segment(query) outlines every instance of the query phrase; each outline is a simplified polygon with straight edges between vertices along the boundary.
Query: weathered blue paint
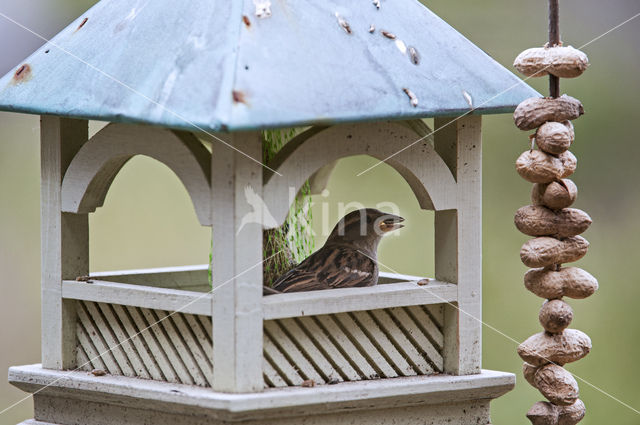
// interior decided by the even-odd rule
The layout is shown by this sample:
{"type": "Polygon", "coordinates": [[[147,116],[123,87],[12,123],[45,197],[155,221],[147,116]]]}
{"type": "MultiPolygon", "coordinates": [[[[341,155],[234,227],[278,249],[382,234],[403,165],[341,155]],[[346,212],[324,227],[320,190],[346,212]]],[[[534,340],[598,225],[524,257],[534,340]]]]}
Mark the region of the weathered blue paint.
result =
{"type": "Polygon", "coordinates": [[[217,131],[296,126],[323,123],[400,119],[462,114],[470,110],[468,94],[477,113],[511,112],[522,99],[540,95],[415,0],[383,1],[379,11],[371,1],[272,0],[270,18],[257,19],[253,0],[103,0],[0,80],[0,110],[4,110],[124,122],[139,122],[168,127],[217,131]],[[417,65],[381,29],[393,34],[406,45],[415,47],[421,59],[417,65]],[[413,108],[404,87],[415,94],[419,105],[413,108]],[[349,24],[350,34],[340,25],[338,16],[349,24]]]}

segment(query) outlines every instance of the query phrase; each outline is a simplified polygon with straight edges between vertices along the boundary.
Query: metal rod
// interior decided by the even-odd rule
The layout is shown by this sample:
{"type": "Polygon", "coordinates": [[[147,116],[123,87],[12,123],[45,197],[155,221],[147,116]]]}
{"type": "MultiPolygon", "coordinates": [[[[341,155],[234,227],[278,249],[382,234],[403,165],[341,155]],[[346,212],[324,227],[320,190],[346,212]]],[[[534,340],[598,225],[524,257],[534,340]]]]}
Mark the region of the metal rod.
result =
{"type": "MultiPolygon", "coordinates": [[[[548,0],[549,8],[549,47],[553,47],[560,44],[559,12],[559,0],[548,0]]],[[[549,75],[549,89],[551,97],[556,98],[560,96],[560,80],[557,76],[549,75]]]]}

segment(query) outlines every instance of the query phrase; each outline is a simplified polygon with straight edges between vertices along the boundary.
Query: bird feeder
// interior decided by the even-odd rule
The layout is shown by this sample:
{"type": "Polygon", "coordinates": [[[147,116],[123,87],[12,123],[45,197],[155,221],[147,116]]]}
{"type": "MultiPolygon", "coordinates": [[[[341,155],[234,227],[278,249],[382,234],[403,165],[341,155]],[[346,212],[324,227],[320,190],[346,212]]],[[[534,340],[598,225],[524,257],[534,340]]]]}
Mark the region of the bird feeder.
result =
{"type": "Polygon", "coordinates": [[[35,418],[23,424],[227,424],[294,424],[489,423],[489,402],[514,387],[514,374],[481,369],[481,114],[512,112],[522,100],[539,95],[415,0],[352,3],[195,0],[191,2],[102,0],[0,80],[0,110],[41,114],[42,205],[42,364],[11,367],[8,380],[34,396],[35,418]],[[241,227],[241,218],[253,211],[243,194],[248,186],[263,200],[279,226],[286,218],[293,193],[340,158],[365,154],[387,162],[408,182],[421,208],[435,211],[435,277],[424,287],[412,276],[382,274],[378,286],[262,296],[263,224],[250,222],[241,227]],[[122,166],[134,155],[147,155],[167,165],[187,188],[200,224],[213,228],[212,281],[208,281],[208,266],[89,274],[88,216],[103,204],[107,191],[122,166]],[[262,129],[305,128],[266,164],[261,164],[262,129]],[[88,119],[110,123],[88,138],[88,119]],[[421,118],[435,117],[433,130],[421,118]],[[201,140],[211,141],[211,152],[201,140]]]}

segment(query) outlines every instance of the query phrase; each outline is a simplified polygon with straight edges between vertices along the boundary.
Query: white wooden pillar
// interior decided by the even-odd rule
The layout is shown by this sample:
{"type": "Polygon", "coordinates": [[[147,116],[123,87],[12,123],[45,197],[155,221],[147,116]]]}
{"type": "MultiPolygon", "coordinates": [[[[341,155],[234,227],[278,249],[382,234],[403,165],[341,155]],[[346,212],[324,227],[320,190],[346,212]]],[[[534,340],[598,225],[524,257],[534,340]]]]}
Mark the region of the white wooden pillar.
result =
{"type": "Polygon", "coordinates": [[[449,167],[457,181],[457,210],[435,211],[435,270],[437,279],[458,284],[458,299],[457,308],[450,305],[445,305],[445,329],[444,366],[445,372],[458,375],[463,375],[479,373],[481,369],[481,343],[482,247],[481,144],[481,115],[468,115],[458,119],[450,118],[435,118],[435,148],[449,167]]]}
{"type": "Polygon", "coordinates": [[[41,116],[41,277],[42,299],[42,367],[53,369],[67,369],[75,367],[76,323],[75,302],[71,300],[62,300],[62,279],[74,279],[79,276],[88,275],[89,269],[88,214],[61,213],[61,187],[63,176],[75,154],[88,139],[88,121],[69,119],[52,116],[41,116]]]}
{"type": "Polygon", "coordinates": [[[214,140],[212,146],[212,239],[213,243],[212,268],[213,390],[229,392],[251,392],[263,390],[262,364],[263,354],[262,287],[262,166],[243,154],[258,160],[262,159],[262,145],[260,132],[233,133],[232,145],[242,153],[214,140]]]}

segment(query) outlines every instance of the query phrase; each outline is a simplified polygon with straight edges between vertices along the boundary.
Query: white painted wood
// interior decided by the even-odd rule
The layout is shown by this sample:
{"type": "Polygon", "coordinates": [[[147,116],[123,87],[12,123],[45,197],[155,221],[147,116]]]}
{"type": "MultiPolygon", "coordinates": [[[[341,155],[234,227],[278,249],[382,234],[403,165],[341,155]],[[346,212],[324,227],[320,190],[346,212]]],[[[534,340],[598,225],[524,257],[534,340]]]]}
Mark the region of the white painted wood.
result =
{"type": "MultiPolygon", "coordinates": [[[[184,320],[184,325],[179,325],[179,329],[181,326],[188,327],[191,333],[193,333],[194,341],[198,345],[191,350],[193,350],[194,356],[203,370],[205,376],[209,382],[210,387],[212,384],[212,376],[213,355],[211,339],[211,332],[204,327],[198,317],[192,314],[181,314],[176,316],[176,323],[179,320],[184,320]]],[[[205,322],[211,324],[210,318],[206,317],[202,316],[205,322]]],[[[191,339],[187,342],[192,345],[191,339]]]]}
{"type": "Polygon", "coordinates": [[[422,329],[437,350],[441,350],[444,345],[444,336],[434,320],[425,312],[421,306],[407,307],[406,310],[411,317],[422,329]]]}
{"type": "Polygon", "coordinates": [[[165,316],[156,311],[148,309],[140,309],[140,313],[148,324],[148,328],[147,332],[152,333],[158,342],[158,344],[165,353],[169,363],[174,370],[181,383],[192,384],[200,384],[201,382],[198,376],[198,371],[192,362],[186,361],[181,355],[182,347],[177,347],[172,343],[171,338],[166,332],[165,323],[165,316]]]}
{"type": "Polygon", "coordinates": [[[151,379],[164,380],[163,374],[158,365],[147,344],[146,344],[143,336],[138,334],[139,330],[137,328],[124,307],[116,304],[112,304],[111,307],[116,314],[126,333],[126,336],[131,342],[135,348],[151,379]]]}
{"type": "MultiPolygon", "coordinates": [[[[414,282],[403,282],[391,284],[385,284],[364,288],[347,288],[324,291],[306,292],[272,295],[261,299],[264,320],[313,315],[368,310],[393,307],[441,303],[447,301],[457,301],[457,286],[432,280],[427,286],[419,286],[414,282]]],[[[62,298],[71,299],[117,304],[201,315],[211,316],[212,295],[207,293],[155,287],[94,280],[90,283],[74,281],[63,281],[62,298]]]]}
{"type": "Polygon", "coordinates": [[[369,360],[376,368],[380,377],[392,378],[399,376],[394,367],[394,365],[401,370],[402,375],[406,375],[405,370],[409,369],[409,366],[373,321],[367,312],[357,312],[353,314],[357,322],[349,314],[337,314],[335,317],[341,324],[343,328],[347,331],[354,342],[361,347],[361,351],[366,353],[369,360]],[[382,353],[391,359],[389,362],[382,353]]]}
{"type": "Polygon", "coordinates": [[[66,395],[52,396],[46,393],[34,395],[34,410],[37,417],[47,419],[48,423],[39,422],[40,425],[70,424],[95,425],[109,425],[113,424],[142,425],[156,424],[169,425],[227,425],[231,423],[240,423],[244,425],[344,425],[365,424],[388,425],[447,425],[490,424],[489,400],[478,400],[436,404],[423,404],[389,408],[377,408],[374,401],[371,408],[339,408],[321,413],[309,411],[302,415],[298,412],[279,412],[267,411],[266,417],[239,418],[235,421],[223,419],[220,414],[195,409],[197,413],[187,412],[160,411],[143,408],[133,408],[103,401],[80,401],[76,398],[66,395]]]}
{"type": "Polygon", "coordinates": [[[303,378],[312,380],[319,385],[326,382],[319,374],[303,353],[282,329],[276,321],[264,321],[264,332],[268,334],[270,338],[278,347],[281,352],[285,352],[290,360],[293,362],[297,371],[303,378]]]}
{"type": "Polygon", "coordinates": [[[361,379],[359,373],[356,371],[323,329],[319,327],[314,317],[301,317],[296,320],[304,331],[314,341],[316,346],[320,347],[327,357],[331,358],[335,364],[335,368],[340,374],[340,378],[353,381],[361,379]]]}
{"type": "MultiPolygon", "coordinates": [[[[211,321],[208,317],[201,315],[194,316],[202,326],[206,335],[208,338],[207,342],[212,343],[212,325],[211,321]]],[[[211,354],[210,357],[213,364],[213,353],[211,350],[211,354]]]]}
{"type": "Polygon", "coordinates": [[[80,361],[77,363],[76,367],[82,370],[87,370],[98,369],[107,371],[108,369],[99,352],[91,340],[84,327],[80,322],[77,322],[77,335],[79,346],[77,351],[85,353],[81,357],[80,361]]]}
{"type": "MultiPolygon", "coordinates": [[[[120,343],[115,335],[111,326],[109,326],[108,322],[100,310],[97,303],[82,303],[83,306],[98,332],[99,336],[106,346],[106,349],[110,351],[113,355],[124,376],[134,377],[138,375],[130,360],[130,358],[124,347],[120,343]]],[[[81,315],[79,313],[80,320],[84,320],[81,315]]]]}
{"type": "Polygon", "coordinates": [[[233,145],[238,151],[219,143],[212,144],[211,182],[213,251],[212,256],[212,296],[213,354],[213,388],[220,391],[239,392],[261,391],[263,387],[262,358],[263,331],[262,320],[262,207],[262,166],[250,158],[260,158],[262,154],[262,140],[260,132],[233,133],[233,145]],[[245,220],[254,214],[254,220],[245,220]]]}
{"type": "Polygon", "coordinates": [[[358,373],[358,379],[369,378],[374,378],[378,376],[378,372],[371,366],[367,360],[354,344],[350,336],[345,333],[331,315],[321,315],[316,317],[317,322],[331,337],[340,349],[344,356],[358,373]]]}
{"type": "MultiPolygon", "coordinates": [[[[111,271],[93,272],[89,275],[95,280],[124,283],[131,284],[178,289],[198,287],[201,286],[206,288],[206,292],[210,290],[208,279],[209,264],[198,264],[200,265],[177,266],[153,268],[111,271]]],[[[379,271],[379,284],[386,283],[394,283],[404,281],[418,281],[423,277],[379,271]]]]}
{"type": "MultiPolygon", "coordinates": [[[[396,321],[407,335],[412,341],[412,345],[419,348],[422,351],[427,354],[428,359],[436,366],[443,365],[443,359],[440,353],[429,338],[429,334],[425,332],[424,327],[416,327],[414,324],[416,323],[404,308],[394,308],[388,310],[388,313],[394,317],[396,321]]],[[[441,368],[434,368],[431,364],[428,369],[431,370],[441,371],[441,368]]],[[[423,358],[422,355],[419,354],[419,358],[423,358]]]]}
{"type": "Polygon", "coordinates": [[[9,368],[9,381],[14,385],[28,392],[34,392],[48,385],[47,394],[81,397],[85,400],[93,400],[118,404],[123,406],[152,409],[167,412],[182,413],[191,415],[207,411],[211,414],[218,413],[227,419],[265,418],[272,414],[281,416],[315,414],[341,410],[351,410],[361,408],[370,409],[373,402],[377,408],[403,407],[410,405],[423,405],[495,398],[512,389],[515,382],[515,374],[485,370],[479,374],[467,376],[442,375],[422,376],[341,383],[334,385],[324,385],[313,388],[277,388],[259,392],[240,394],[213,391],[207,388],[117,376],[96,377],[84,372],[64,372],[42,369],[39,364],[9,368]]]}
{"type": "Polygon", "coordinates": [[[210,386],[212,373],[211,351],[204,348],[211,345],[210,337],[195,316],[178,313],[170,314],[163,310],[132,309],[117,305],[83,301],[78,303],[79,313],[79,322],[85,329],[78,329],[80,342],[79,351],[94,353],[97,346],[103,352],[108,350],[114,359],[114,365],[107,364],[107,370],[113,374],[123,374],[127,376],[166,380],[158,365],[169,371],[167,378],[179,383],[194,383],[201,386],[210,386]],[[85,335],[91,335],[89,344],[85,335]]]}
{"type": "Polygon", "coordinates": [[[92,283],[80,282],[75,281],[64,281],[62,287],[62,298],[109,303],[163,310],[211,316],[211,295],[197,292],[118,283],[94,280],[92,283]]]}
{"type": "Polygon", "coordinates": [[[178,177],[184,185],[192,200],[197,217],[202,225],[211,225],[210,171],[210,154],[201,142],[191,133],[140,125],[111,123],[94,135],[80,150],[71,163],[64,179],[62,190],[62,208],[64,212],[85,213],[92,212],[103,205],[108,190],[116,175],[128,160],[135,155],[144,155],[154,158],[169,167],[178,177]]]}
{"type": "Polygon", "coordinates": [[[88,274],[89,265],[88,240],[88,218],[86,214],[71,214],[61,213],[61,186],[64,175],[75,154],[88,139],[88,121],[46,116],[41,116],[41,279],[42,301],[42,362],[45,368],[62,369],[74,368],[76,361],[75,348],[76,344],[75,301],[62,300],[62,280],[88,274]]]}
{"type": "Polygon", "coordinates": [[[81,344],[79,335],[78,337],[79,344],[76,351],[77,356],[76,367],[77,370],[85,370],[89,371],[94,369],[89,358],[81,344]]]}
{"type": "Polygon", "coordinates": [[[133,369],[133,376],[137,376],[146,379],[152,379],[140,355],[133,342],[129,337],[126,332],[121,326],[118,318],[111,305],[103,303],[97,303],[97,307],[104,318],[108,327],[114,338],[114,343],[119,344],[119,348],[124,352],[133,369]]]}
{"type": "MultiPolygon", "coordinates": [[[[328,382],[343,381],[341,375],[328,360],[323,351],[327,352],[324,347],[313,342],[312,337],[308,335],[298,323],[295,318],[277,320],[278,322],[287,332],[300,348],[304,355],[308,357],[322,376],[324,382],[328,382]]],[[[266,325],[270,321],[264,321],[266,325]]]]}
{"type": "Polygon", "coordinates": [[[211,289],[208,280],[208,276],[209,264],[196,265],[168,267],[113,271],[93,272],[89,274],[94,280],[103,281],[125,283],[129,284],[178,289],[201,287],[203,291],[207,292],[211,289]]]}
{"type": "Polygon", "coordinates": [[[388,272],[379,271],[378,284],[397,283],[408,281],[413,282],[417,282],[425,277],[410,275],[388,272]]]}
{"type": "Polygon", "coordinates": [[[405,120],[397,121],[397,123],[406,127],[412,130],[416,135],[420,137],[424,137],[428,143],[433,144],[433,131],[426,123],[423,119],[415,119],[411,120],[405,120]]]}
{"type": "Polygon", "coordinates": [[[297,370],[278,348],[268,333],[264,333],[264,357],[272,364],[274,368],[285,382],[289,385],[297,386],[301,385],[304,380],[297,370]]]}
{"type": "Polygon", "coordinates": [[[400,328],[386,310],[373,310],[371,313],[377,323],[389,337],[395,347],[405,358],[411,365],[417,374],[432,374],[434,370],[429,363],[417,350],[414,346],[407,338],[400,328]]]}
{"type": "Polygon", "coordinates": [[[263,363],[263,368],[265,380],[265,387],[284,387],[288,386],[287,382],[282,379],[278,373],[268,360],[267,360],[265,356],[263,363]]]}
{"type": "Polygon", "coordinates": [[[277,170],[282,176],[266,170],[264,180],[264,198],[269,209],[279,226],[284,221],[291,203],[290,193],[297,193],[305,181],[326,164],[347,156],[364,154],[383,160],[398,171],[412,188],[421,208],[441,210],[455,208],[457,200],[454,179],[450,170],[435,151],[430,143],[430,138],[426,137],[410,149],[399,151],[399,146],[408,146],[423,136],[405,124],[394,122],[380,122],[378,123],[344,124],[320,129],[314,128],[302,133],[286,144],[269,163],[270,168],[277,170]]]}
{"type": "Polygon", "coordinates": [[[457,308],[450,305],[445,307],[445,340],[444,359],[446,372],[461,375],[479,373],[481,366],[481,325],[482,258],[481,173],[481,116],[469,115],[457,119],[447,118],[436,118],[435,148],[456,177],[457,184],[458,210],[436,211],[435,220],[435,253],[436,279],[458,283],[458,299],[457,308]]]}
{"type": "Polygon", "coordinates": [[[274,369],[282,373],[283,379],[293,382],[287,373],[291,373],[304,379],[312,378],[316,383],[332,381],[331,374],[346,379],[361,380],[425,374],[443,371],[443,360],[439,350],[435,348],[428,334],[407,312],[407,307],[316,316],[305,318],[270,320],[265,321],[265,343],[273,347],[264,351],[274,369]],[[345,363],[355,368],[353,377],[342,374],[337,370],[345,363]],[[330,352],[326,347],[336,347],[330,352]],[[322,377],[322,382],[316,373],[322,377]]]}
{"type": "Polygon", "coordinates": [[[323,166],[315,172],[309,180],[309,194],[314,195],[321,194],[326,188],[333,171],[338,161],[334,161],[323,166]]]}
{"type": "MultiPolygon", "coordinates": [[[[110,350],[108,343],[103,339],[100,327],[92,321],[88,313],[85,309],[83,305],[79,303],[77,310],[78,320],[84,328],[86,334],[91,342],[91,346],[95,348],[95,354],[92,358],[99,355],[106,367],[106,371],[112,374],[123,375],[124,373],[116,356],[121,354],[115,350],[110,350]]],[[[128,372],[128,367],[124,370],[128,372]]],[[[122,363],[126,366],[125,362],[122,363]]],[[[131,373],[129,376],[133,376],[131,373]]]]}
{"type": "Polygon", "coordinates": [[[444,326],[444,306],[447,304],[438,304],[436,305],[425,305],[424,308],[428,313],[430,318],[432,319],[434,324],[436,325],[438,329],[442,330],[444,326]]]}
{"type": "Polygon", "coordinates": [[[196,344],[186,327],[178,327],[176,321],[179,320],[179,314],[175,313],[171,314],[163,311],[153,311],[160,321],[159,326],[163,327],[167,343],[174,349],[170,351],[176,353],[182,363],[188,371],[193,380],[196,385],[204,386],[208,386],[212,375],[206,378],[204,372],[212,372],[206,368],[202,369],[200,363],[196,357],[200,358],[204,364],[205,360],[204,355],[198,356],[201,350],[194,350],[196,344]]]}
{"type": "Polygon", "coordinates": [[[262,303],[265,320],[281,318],[377,309],[384,308],[428,304],[436,304],[446,302],[456,302],[458,290],[457,285],[432,280],[427,286],[420,286],[413,282],[405,282],[390,284],[386,284],[363,288],[344,288],[321,291],[314,291],[272,295],[264,297],[262,303]]]}
{"type": "Polygon", "coordinates": [[[133,321],[138,331],[138,337],[142,338],[152,354],[159,368],[164,376],[164,380],[173,383],[177,383],[182,382],[181,379],[171,363],[171,359],[167,355],[161,346],[162,342],[157,340],[154,333],[149,330],[149,326],[154,322],[148,323],[139,308],[126,308],[133,321]]]}

